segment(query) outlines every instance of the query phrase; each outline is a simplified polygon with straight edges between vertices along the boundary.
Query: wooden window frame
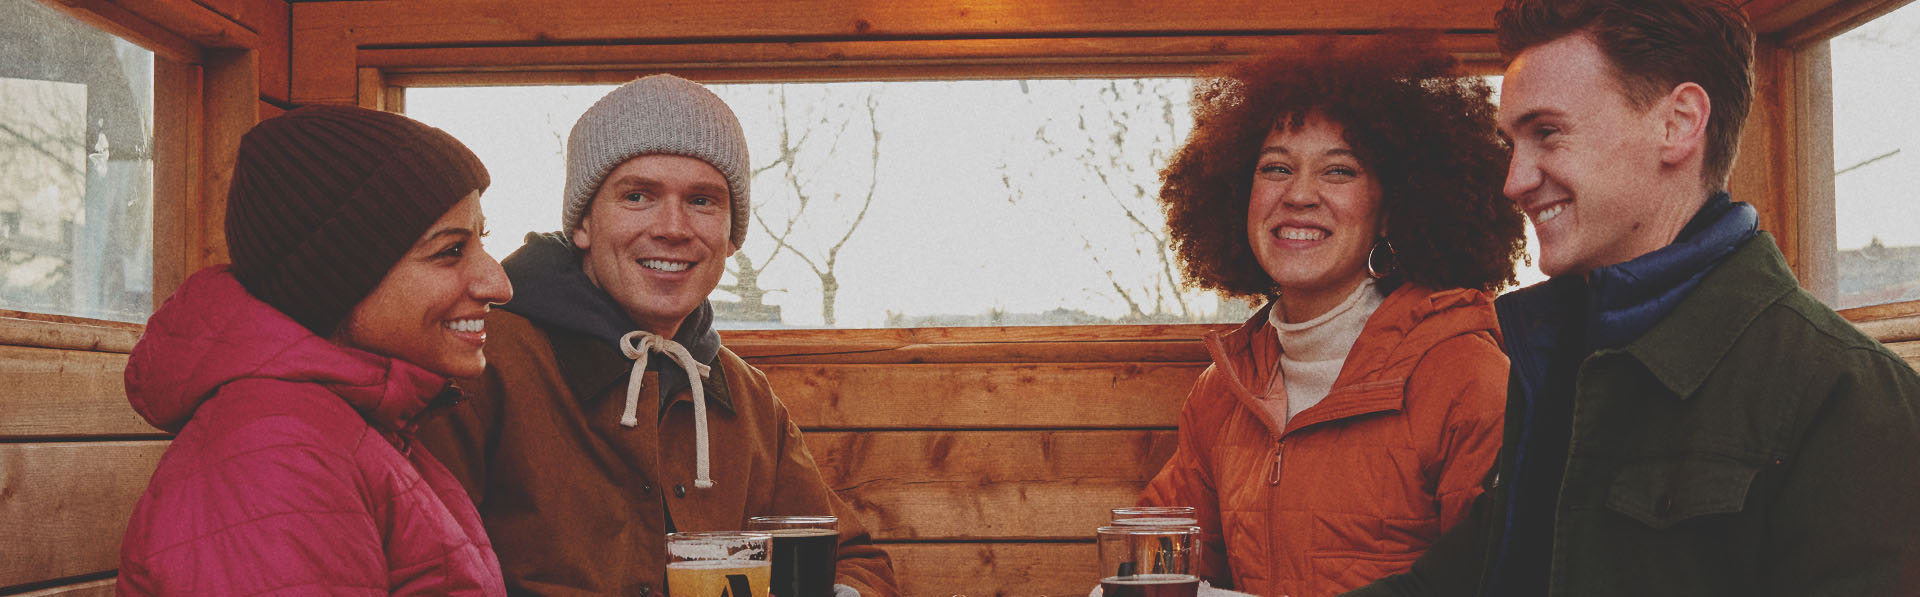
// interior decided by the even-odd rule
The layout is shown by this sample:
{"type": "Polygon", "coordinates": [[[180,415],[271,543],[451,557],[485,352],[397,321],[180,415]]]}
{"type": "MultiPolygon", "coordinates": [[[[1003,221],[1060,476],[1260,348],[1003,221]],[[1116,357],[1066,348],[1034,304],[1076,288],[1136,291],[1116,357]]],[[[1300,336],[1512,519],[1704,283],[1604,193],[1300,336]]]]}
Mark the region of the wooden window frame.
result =
{"type": "MultiPolygon", "coordinates": [[[[1823,301],[1837,299],[1836,208],[1833,172],[1833,108],[1829,40],[1906,5],[1914,0],[1752,0],[1746,4],[1757,32],[1755,116],[1747,123],[1747,139],[1743,139],[1741,163],[1748,163],[1750,149],[1762,154],[1751,162],[1764,173],[1745,177],[1746,187],[1780,198],[1782,219],[1770,223],[1803,287],[1823,301]]],[[[1883,343],[1894,344],[1920,340],[1920,301],[1907,301],[1839,310],[1840,314],[1883,343]]],[[[1736,196],[1741,195],[1740,181],[1736,181],[1736,196]]]]}
{"type": "MultiPolygon", "coordinates": [[[[138,4],[139,11],[101,0],[38,1],[42,4],[104,32],[154,52],[155,60],[153,231],[153,298],[155,308],[194,270],[225,260],[221,218],[232,156],[241,134],[258,119],[257,56],[261,36],[191,2],[138,4]]],[[[142,325],[44,313],[0,310],[0,344],[118,352],[129,350],[142,325]]]]}

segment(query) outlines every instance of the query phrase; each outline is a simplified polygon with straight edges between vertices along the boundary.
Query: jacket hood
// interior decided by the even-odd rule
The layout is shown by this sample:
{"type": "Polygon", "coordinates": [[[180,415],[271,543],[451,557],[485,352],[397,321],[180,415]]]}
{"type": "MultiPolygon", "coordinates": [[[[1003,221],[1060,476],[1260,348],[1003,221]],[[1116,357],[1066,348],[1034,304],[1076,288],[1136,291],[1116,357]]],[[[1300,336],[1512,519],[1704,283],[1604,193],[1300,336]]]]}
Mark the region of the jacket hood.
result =
{"type": "Polygon", "coordinates": [[[132,351],[125,373],[126,394],[132,407],[152,425],[168,432],[180,432],[203,402],[216,395],[222,386],[236,381],[254,379],[316,384],[341,397],[378,429],[400,430],[449,385],[445,377],[408,362],[334,344],[316,335],[290,317],[250,295],[222,264],[194,273],[150,318],[146,329],[132,351]]]}
{"type": "MultiPolygon", "coordinates": [[[[553,327],[588,336],[600,341],[607,350],[619,353],[620,340],[626,333],[639,329],[606,291],[596,286],[580,267],[581,254],[563,232],[528,233],[524,245],[501,262],[515,290],[514,299],[500,308],[525,317],[538,325],[553,327]]],[[[672,339],[686,348],[697,362],[712,366],[722,343],[713,325],[711,302],[704,301],[688,317],[672,339]]],[[[689,386],[685,372],[665,358],[648,362],[648,369],[660,374],[662,396],[667,396],[689,386]]]]}
{"type": "MultiPolygon", "coordinates": [[[[1485,333],[1497,343],[1502,339],[1489,292],[1461,288],[1440,290],[1404,283],[1390,293],[1369,318],[1336,377],[1328,401],[1344,390],[1364,385],[1368,395],[1384,400],[1398,400],[1404,397],[1404,386],[1418,362],[1434,347],[1454,337],[1485,333]]],[[[1283,430],[1278,421],[1267,420],[1265,410],[1254,405],[1260,388],[1265,388],[1278,368],[1280,348],[1277,337],[1269,325],[1270,302],[1237,329],[1209,334],[1206,343],[1216,366],[1226,373],[1235,394],[1278,433],[1283,430]]],[[[1383,406],[1351,404],[1352,409],[1323,401],[1330,408],[1309,409],[1284,426],[1289,430],[1383,406]]]]}

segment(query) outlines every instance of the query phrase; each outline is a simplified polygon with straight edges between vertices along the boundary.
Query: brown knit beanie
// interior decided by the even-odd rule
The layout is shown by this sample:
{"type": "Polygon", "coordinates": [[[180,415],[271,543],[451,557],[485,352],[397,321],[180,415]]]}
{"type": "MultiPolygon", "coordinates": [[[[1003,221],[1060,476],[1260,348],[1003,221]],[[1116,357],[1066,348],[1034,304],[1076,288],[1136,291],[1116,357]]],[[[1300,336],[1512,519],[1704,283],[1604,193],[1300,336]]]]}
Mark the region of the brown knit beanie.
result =
{"type": "Polygon", "coordinates": [[[313,105],[261,122],[242,137],[227,203],[225,227],[233,274],[250,293],[322,336],[330,336],[358,302],[369,294],[426,229],[469,193],[486,190],[490,177],[479,159],[457,140],[440,130],[395,114],[353,107],[313,105]]]}

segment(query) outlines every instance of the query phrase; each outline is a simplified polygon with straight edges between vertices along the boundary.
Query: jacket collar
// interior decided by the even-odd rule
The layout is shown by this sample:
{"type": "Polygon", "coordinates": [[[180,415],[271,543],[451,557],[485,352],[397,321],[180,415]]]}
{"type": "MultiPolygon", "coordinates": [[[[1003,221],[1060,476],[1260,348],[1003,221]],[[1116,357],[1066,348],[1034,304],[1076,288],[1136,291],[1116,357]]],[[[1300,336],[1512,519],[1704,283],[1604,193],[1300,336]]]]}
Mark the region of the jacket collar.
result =
{"type": "Polygon", "coordinates": [[[1799,288],[1771,234],[1761,232],[1748,240],[1703,280],[1690,297],[1675,307],[1663,325],[1657,325],[1622,349],[1642,363],[1657,379],[1678,397],[1685,399],[1693,394],[1751,324],[1767,307],[1799,288]]]}
{"type": "MultiPolygon", "coordinates": [[[[632,360],[627,359],[618,351],[604,344],[597,338],[578,332],[562,328],[546,327],[546,331],[561,375],[576,398],[582,400],[597,400],[606,397],[616,384],[623,384],[632,369],[632,360]]],[[[726,380],[725,367],[715,366],[704,384],[705,392],[710,404],[716,404],[732,412],[733,408],[729,385],[726,380]]],[[[690,393],[676,390],[662,390],[659,411],[662,415],[673,402],[691,401],[690,393]]],[[[656,379],[656,387],[661,387],[656,379]]]]}
{"type": "Polygon", "coordinates": [[[223,264],[194,273],[154,315],[131,355],[125,371],[126,394],[133,408],[157,428],[176,433],[188,423],[196,409],[226,384],[247,379],[265,379],[319,385],[351,406],[374,427],[383,431],[405,430],[423,410],[458,396],[444,392],[450,387],[445,377],[407,361],[335,344],[319,337],[283,313],[250,295],[223,264]]]}
{"type": "Polygon", "coordinates": [[[1757,231],[1757,211],[1748,204],[1731,202],[1727,193],[1713,194],[1691,218],[1676,240],[1668,245],[1626,262],[1595,269],[1586,276],[1590,288],[1592,312],[1588,314],[1586,336],[1595,348],[1617,348],[1626,345],[1666,318],[1706,275],[1757,231]]]}
{"type": "Polygon", "coordinates": [[[1248,410],[1280,436],[1323,422],[1403,409],[1407,378],[1428,350],[1446,339],[1485,330],[1498,341],[1499,331],[1488,293],[1469,289],[1437,290],[1405,283],[1388,295],[1367,321],[1326,398],[1287,421],[1283,429],[1256,401],[1265,388],[1285,389],[1277,378],[1280,346],[1268,322],[1271,303],[1261,308],[1244,324],[1233,330],[1208,334],[1204,340],[1216,366],[1224,373],[1231,390],[1248,410]]]}

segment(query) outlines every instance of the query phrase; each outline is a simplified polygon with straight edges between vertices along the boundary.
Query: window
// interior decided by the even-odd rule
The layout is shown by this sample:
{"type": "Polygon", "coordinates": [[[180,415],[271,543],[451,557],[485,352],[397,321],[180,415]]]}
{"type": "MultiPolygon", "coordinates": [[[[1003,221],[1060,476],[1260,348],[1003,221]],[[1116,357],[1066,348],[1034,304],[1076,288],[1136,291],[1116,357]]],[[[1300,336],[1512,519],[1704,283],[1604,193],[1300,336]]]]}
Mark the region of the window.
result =
{"type": "MultiPolygon", "coordinates": [[[[742,119],[752,154],[754,222],[713,299],[723,325],[734,327],[890,327],[1240,321],[1251,313],[1247,305],[1181,287],[1157,203],[1158,173],[1190,128],[1190,80],[1166,78],[712,85],[742,119]]],[[[473,147],[492,171],[494,184],[482,199],[493,234],[487,247],[499,257],[519,245],[525,232],[558,229],[565,135],[578,115],[612,87],[413,88],[406,93],[407,114],[445,129],[473,147]]]]}
{"type": "Polygon", "coordinates": [[[8,309],[122,321],[143,321],[153,306],[153,193],[154,53],[92,28],[32,0],[0,0],[0,54],[9,57],[0,64],[0,304],[8,309]]]}
{"type": "MultiPolygon", "coordinates": [[[[1250,306],[1205,292],[1180,289],[1181,273],[1167,243],[1157,199],[1159,173],[1190,129],[1189,78],[748,84],[709,85],[736,111],[748,136],[755,174],[752,189],[754,216],[744,248],[734,256],[713,300],[724,327],[892,327],[1237,322],[1250,315],[1250,306]]],[[[536,87],[419,87],[406,90],[407,114],[446,130],[473,148],[493,172],[493,185],[482,199],[493,233],[486,245],[499,258],[521,245],[525,234],[558,229],[565,140],[574,120],[612,86],[544,86],[536,87]]],[[[1520,286],[1546,279],[1530,261],[1520,265],[1520,286]]]]}
{"type": "Polygon", "coordinates": [[[1913,200],[1914,173],[1920,169],[1920,114],[1916,114],[1914,98],[1920,97],[1920,40],[1920,4],[1909,4],[1830,40],[1832,83],[1834,184],[1837,297],[1834,308],[1848,308],[1920,299],[1920,204],[1913,200]]]}

